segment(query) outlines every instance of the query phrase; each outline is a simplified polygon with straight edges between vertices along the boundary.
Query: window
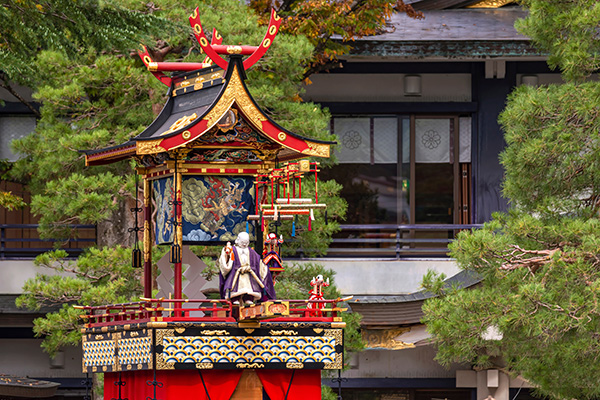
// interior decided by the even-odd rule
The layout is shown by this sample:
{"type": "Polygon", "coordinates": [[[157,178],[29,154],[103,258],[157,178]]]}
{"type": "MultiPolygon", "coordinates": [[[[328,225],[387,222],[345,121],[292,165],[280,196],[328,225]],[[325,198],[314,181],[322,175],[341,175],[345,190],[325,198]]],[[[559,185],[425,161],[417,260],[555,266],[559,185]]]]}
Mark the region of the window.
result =
{"type": "Polygon", "coordinates": [[[349,202],[347,224],[449,224],[470,223],[470,208],[471,118],[455,116],[428,116],[406,115],[366,116],[337,116],[332,119],[331,128],[337,137],[338,145],[334,152],[340,164],[322,173],[324,179],[334,179],[343,185],[342,196],[349,202]]]}
{"type": "Polygon", "coordinates": [[[12,152],[10,144],[13,140],[23,137],[33,132],[36,126],[36,118],[32,115],[24,114],[26,115],[0,115],[0,159],[6,159],[9,161],[16,161],[19,157],[12,152]]]}

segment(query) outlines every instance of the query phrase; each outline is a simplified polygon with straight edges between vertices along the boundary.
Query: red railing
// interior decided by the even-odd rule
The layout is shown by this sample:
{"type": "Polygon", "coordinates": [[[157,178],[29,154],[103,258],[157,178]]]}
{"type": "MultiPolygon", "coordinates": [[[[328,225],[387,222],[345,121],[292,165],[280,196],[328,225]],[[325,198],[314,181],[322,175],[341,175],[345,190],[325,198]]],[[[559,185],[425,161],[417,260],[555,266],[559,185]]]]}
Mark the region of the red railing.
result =
{"type": "MultiPolygon", "coordinates": [[[[88,328],[95,327],[121,325],[136,323],[142,323],[158,321],[165,322],[236,322],[232,303],[227,300],[187,299],[142,299],[142,301],[109,305],[95,306],[74,306],[77,308],[83,310],[84,314],[80,316],[88,328]]],[[[289,315],[263,319],[264,322],[296,321],[333,322],[339,317],[339,313],[347,309],[336,307],[339,302],[348,299],[337,299],[333,300],[281,300],[289,303],[289,315]],[[318,304],[316,308],[307,308],[310,303],[318,304]]]]}
{"type": "Polygon", "coordinates": [[[290,303],[289,316],[278,317],[266,320],[264,321],[280,321],[284,320],[289,321],[296,319],[316,321],[330,322],[334,321],[334,318],[339,317],[339,313],[347,309],[337,307],[337,303],[343,301],[343,299],[336,299],[334,300],[286,300],[290,303]],[[308,304],[315,304],[316,308],[308,308],[308,304]]]}
{"type": "Polygon", "coordinates": [[[226,300],[211,300],[165,299],[143,299],[143,301],[110,305],[94,306],[75,306],[86,312],[81,317],[89,327],[97,326],[118,325],[130,323],[142,323],[160,320],[164,322],[175,321],[193,321],[197,320],[219,322],[234,322],[232,315],[232,304],[226,300]]]}

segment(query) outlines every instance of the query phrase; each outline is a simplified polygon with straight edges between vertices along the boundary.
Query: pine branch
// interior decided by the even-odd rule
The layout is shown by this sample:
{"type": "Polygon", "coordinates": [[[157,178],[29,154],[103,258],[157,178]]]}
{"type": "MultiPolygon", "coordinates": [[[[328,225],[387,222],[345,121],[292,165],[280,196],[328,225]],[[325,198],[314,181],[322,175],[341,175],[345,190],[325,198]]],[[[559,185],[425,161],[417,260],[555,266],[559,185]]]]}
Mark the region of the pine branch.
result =
{"type": "Polygon", "coordinates": [[[42,265],[47,268],[52,269],[56,271],[63,272],[68,272],[74,274],[75,276],[85,278],[95,282],[97,282],[108,276],[114,276],[109,272],[107,272],[97,276],[81,271],[76,268],[73,268],[66,266],[72,263],[61,259],[53,259],[48,262],[44,262],[42,265]]]}
{"type": "Polygon", "coordinates": [[[65,303],[76,303],[81,300],[81,296],[71,295],[64,294],[60,296],[55,296],[49,297],[38,294],[28,294],[33,298],[34,298],[37,304],[47,306],[52,306],[61,305],[65,303]]]}
{"type": "Polygon", "coordinates": [[[41,118],[41,114],[31,103],[26,100],[18,93],[14,89],[8,82],[3,74],[0,77],[0,87],[4,88],[16,98],[23,104],[32,111],[32,112],[37,118],[41,118]]]}
{"type": "Polygon", "coordinates": [[[523,249],[517,245],[511,245],[512,251],[504,255],[497,255],[497,257],[505,261],[499,269],[507,271],[511,271],[522,268],[527,268],[533,274],[542,266],[551,261],[555,253],[561,249],[545,250],[527,250],[523,249]]]}
{"type": "Polygon", "coordinates": [[[72,273],[77,276],[86,278],[96,282],[99,281],[108,276],[114,277],[115,275],[108,272],[101,275],[97,276],[80,271],[75,268],[69,268],[63,267],[62,270],[66,272],[72,273]]]}

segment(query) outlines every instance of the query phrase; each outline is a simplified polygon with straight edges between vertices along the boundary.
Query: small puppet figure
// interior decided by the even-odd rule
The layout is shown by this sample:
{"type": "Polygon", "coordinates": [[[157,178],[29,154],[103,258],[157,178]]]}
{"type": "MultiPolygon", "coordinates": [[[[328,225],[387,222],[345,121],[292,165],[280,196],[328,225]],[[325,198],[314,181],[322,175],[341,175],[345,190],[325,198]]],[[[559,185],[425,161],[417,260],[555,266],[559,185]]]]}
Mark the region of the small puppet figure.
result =
{"type": "Polygon", "coordinates": [[[281,234],[279,240],[274,233],[270,233],[267,237],[264,244],[263,258],[262,259],[263,263],[267,265],[272,275],[274,282],[280,273],[284,271],[284,269],[280,255],[280,247],[284,240],[281,234]]]}
{"type": "Polygon", "coordinates": [[[218,262],[220,273],[220,294],[223,299],[232,300],[234,304],[238,304],[242,301],[246,304],[251,304],[257,301],[263,301],[276,299],[273,283],[269,269],[261,260],[259,255],[253,249],[249,247],[249,235],[245,232],[241,232],[238,236],[233,247],[229,242],[223,249],[220,256],[218,262]]]}
{"type": "MultiPolygon", "coordinates": [[[[328,277],[325,282],[322,275],[318,275],[313,278],[310,284],[313,287],[311,291],[309,291],[309,301],[324,300],[322,288],[330,285],[328,277]]],[[[320,310],[324,307],[324,303],[316,302],[307,302],[307,308],[315,310],[311,314],[320,316],[321,312],[320,310]]]]}

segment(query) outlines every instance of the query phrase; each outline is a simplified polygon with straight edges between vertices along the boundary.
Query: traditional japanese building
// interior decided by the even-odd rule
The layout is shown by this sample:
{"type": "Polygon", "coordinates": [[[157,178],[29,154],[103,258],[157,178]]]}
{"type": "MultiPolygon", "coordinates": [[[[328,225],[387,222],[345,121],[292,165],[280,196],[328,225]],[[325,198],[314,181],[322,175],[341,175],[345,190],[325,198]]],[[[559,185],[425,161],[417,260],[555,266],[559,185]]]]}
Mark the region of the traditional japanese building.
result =
{"type": "MultiPolygon", "coordinates": [[[[560,74],[549,69],[542,54],[514,28],[515,21],[526,16],[526,12],[511,1],[418,0],[409,2],[424,14],[425,19],[413,19],[404,14],[393,15],[384,33],[356,40],[338,68],[312,76],[304,98],[328,107],[333,115],[331,129],[340,145],[335,151],[340,164],[322,175],[327,178],[333,178],[344,185],[343,195],[349,202],[348,218],[330,248],[330,258],[323,262],[338,271],[336,282],[344,292],[356,295],[349,306],[363,316],[363,333],[368,348],[352,359],[352,369],[343,373],[344,399],[484,399],[489,395],[506,400],[527,384],[512,380],[498,371],[476,373],[467,366],[440,367],[434,360],[435,350],[423,325],[421,306],[428,296],[419,289],[421,278],[429,268],[444,273],[453,281],[467,287],[477,283],[457,270],[454,261],[447,259],[445,246],[461,228],[474,228],[490,219],[493,212],[506,210],[507,204],[501,193],[503,171],[498,159],[505,143],[497,121],[509,93],[520,84],[535,85],[561,82],[560,74]]],[[[518,395],[529,396],[524,388],[518,395]]]]}

